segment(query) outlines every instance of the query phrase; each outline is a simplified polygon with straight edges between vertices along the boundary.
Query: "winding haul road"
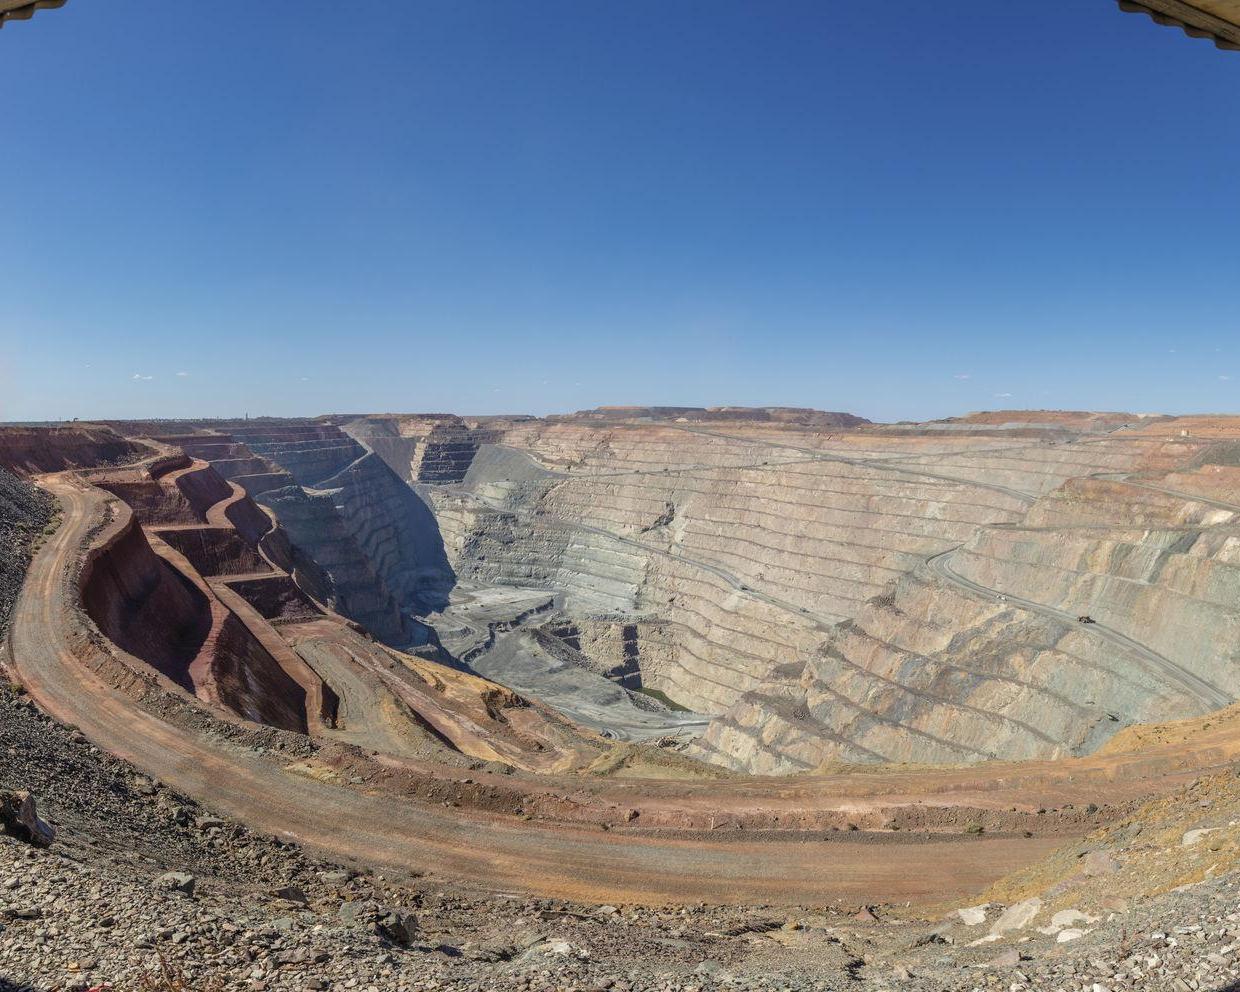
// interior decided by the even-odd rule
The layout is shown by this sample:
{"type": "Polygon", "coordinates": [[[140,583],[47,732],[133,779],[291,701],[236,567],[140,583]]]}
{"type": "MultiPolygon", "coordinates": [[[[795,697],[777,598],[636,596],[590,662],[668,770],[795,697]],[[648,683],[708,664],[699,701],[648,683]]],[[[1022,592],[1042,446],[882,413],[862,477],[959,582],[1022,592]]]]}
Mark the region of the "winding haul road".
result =
{"type": "MultiPolygon", "coordinates": [[[[339,786],[291,773],[260,753],[194,735],[147,712],[95,674],[80,658],[98,650],[88,643],[80,617],[74,565],[102,519],[106,495],[67,474],[42,479],[64,508],[63,523],[33,561],[15,611],[10,646],[15,670],[39,706],[63,723],[76,725],[95,744],[127,760],[171,787],[255,828],[292,838],[323,853],[401,868],[415,868],[445,880],[587,900],[656,904],[697,902],[819,906],[834,901],[934,901],[971,894],[1008,871],[1045,855],[1060,840],[999,837],[875,843],[863,833],[829,844],[794,833],[789,840],[751,840],[622,834],[454,810],[339,786]]],[[[705,787],[711,801],[761,800],[764,789],[774,798],[806,784],[746,782],[730,791],[713,782],[705,787]]],[[[840,787],[823,783],[823,806],[865,803],[839,799],[840,787]]]]}

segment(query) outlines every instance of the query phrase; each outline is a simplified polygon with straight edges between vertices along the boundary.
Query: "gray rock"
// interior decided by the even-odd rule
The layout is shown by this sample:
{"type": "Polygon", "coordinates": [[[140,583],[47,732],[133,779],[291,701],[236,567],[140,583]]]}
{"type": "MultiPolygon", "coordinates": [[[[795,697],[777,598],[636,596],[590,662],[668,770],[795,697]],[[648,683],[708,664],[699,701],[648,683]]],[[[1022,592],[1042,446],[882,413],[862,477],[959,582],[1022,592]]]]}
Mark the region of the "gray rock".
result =
{"type": "Polygon", "coordinates": [[[991,927],[991,934],[1000,934],[1025,928],[1031,924],[1041,910],[1042,903],[1039,898],[1034,897],[1012,905],[1005,910],[991,927]]]}
{"type": "Polygon", "coordinates": [[[155,885],[161,889],[178,892],[191,897],[194,893],[197,879],[193,875],[180,872],[168,872],[155,879],[155,885]]]}
{"type": "Polygon", "coordinates": [[[999,955],[988,963],[989,967],[1002,968],[1017,967],[1021,962],[1021,956],[1019,950],[1012,948],[999,955]]]}
{"type": "Polygon", "coordinates": [[[30,844],[41,847],[48,847],[54,842],[56,831],[38,816],[35,798],[28,792],[18,792],[0,792],[0,825],[6,833],[30,844]]]}
{"type": "Polygon", "coordinates": [[[358,900],[354,901],[347,901],[341,904],[338,911],[339,918],[346,926],[350,926],[373,921],[377,914],[378,908],[376,904],[368,900],[358,900]]]}
{"type": "Polygon", "coordinates": [[[1118,864],[1108,852],[1101,850],[1096,850],[1086,855],[1082,861],[1082,872],[1089,877],[1096,877],[1114,874],[1118,869],[1118,864]]]}
{"type": "Polygon", "coordinates": [[[980,925],[986,922],[989,903],[975,906],[958,909],[956,912],[961,922],[967,926],[973,926],[980,925]]]}
{"type": "Polygon", "coordinates": [[[402,946],[408,946],[416,941],[419,933],[419,924],[416,916],[397,910],[389,910],[381,914],[375,924],[376,932],[382,937],[402,946]]]}

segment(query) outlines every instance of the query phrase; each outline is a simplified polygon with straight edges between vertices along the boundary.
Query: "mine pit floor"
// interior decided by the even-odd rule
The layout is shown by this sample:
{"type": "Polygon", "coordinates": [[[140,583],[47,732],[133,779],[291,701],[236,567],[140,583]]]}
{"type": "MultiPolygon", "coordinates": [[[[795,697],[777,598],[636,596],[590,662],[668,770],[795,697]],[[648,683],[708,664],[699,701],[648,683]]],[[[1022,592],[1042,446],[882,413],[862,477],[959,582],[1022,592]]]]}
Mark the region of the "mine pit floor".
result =
{"type": "Polygon", "coordinates": [[[559,595],[547,590],[519,587],[498,587],[463,582],[453,589],[446,609],[423,619],[436,629],[443,647],[477,674],[545,703],[570,719],[615,740],[637,741],[669,737],[688,740],[704,732],[710,717],[693,711],[668,709],[657,702],[635,701],[632,693],[599,674],[556,658],[540,647],[524,628],[545,620],[549,611],[558,605],[559,595]]]}

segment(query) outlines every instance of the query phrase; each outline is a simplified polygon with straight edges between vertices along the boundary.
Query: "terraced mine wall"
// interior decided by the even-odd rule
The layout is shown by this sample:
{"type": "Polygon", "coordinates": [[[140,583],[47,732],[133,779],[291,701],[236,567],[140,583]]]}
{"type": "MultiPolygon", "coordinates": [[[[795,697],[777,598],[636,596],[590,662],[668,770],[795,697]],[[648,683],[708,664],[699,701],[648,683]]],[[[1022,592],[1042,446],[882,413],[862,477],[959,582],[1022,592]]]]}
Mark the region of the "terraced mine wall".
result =
{"type": "Polygon", "coordinates": [[[203,577],[252,573],[267,573],[272,570],[256,547],[246,542],[238,532],[231,527],[198,527],[184,530],[162,529],[158,531],[160,539],[180,552],[203,577]]]}
{"type": "MultiPolygon", "coordinates": [[[[1233,647],[1197,645],[1191,631],[1235,626],[1217,612],[1233,587],[1219,556],[1234,542],[1220,529],[1208,539],[1147,535],[1140,552],[1072,529],[1098,525],[1102,511],[1080,494],[1096,486],[1129,522],[1169,497],[1149,491],[1115,500],[1115,483],[1098,476],[1163,473],[1201,460],[1203,442],[1107,434],[1093,422],[1065,441],[1070,421],[1002,436],[990,423],[979,435],[831,433],[766,424],[697,426],[526,421],[502,429],[499,443],[481,445],[461,483],[427,487],[452,567],[469,581],[561,591],[565,618],[543,629],[623,683],[647,687],[715,719],[696,749],[699,756],[743,771],[788,773],[839,761],[968,762],[1090,753],[1127,725],[1195,715],[1233,699],[1240,686],[1207,674],[1226,664],[1233,647]],[[620,665],[599,641],[584,650],[572,625],[605,621],[638,631],[620,665]],[[1043,519],[1046,507],[1075,493],[1073,516],[1059,533],[1043,519]],[[1117,637],[1099,635],[1076,623],[1074,610],[1109,616],[1117,637]],[[1050,612],[1020,608],[1009,596],[1032,588],[1050,612]],[[1099,578],[1082,579],[1087,562],[1099,578]]],[[[1230,516],[1217,506],[1199,512],[1191,524],[1215,527],[1230,516]]],[[[1183,500],[1170,499],[1173,521],[1184,523],[1183,500]]]]}
{"type": "MultiPolygon", "coordinates": [[[[162,435],[161,439],[205,460],[277,517],[284,535],[264,539],[264,546],[311,596],[354,620],[389,645],[407,646],[424,642],[432,635],[414,617],[439,607],[455,580],[432,514],[420,497],[397,477],[382,459],[334,425],[310,421],[267,423],[219,424],[211,434],[162,435]]],[[[230,521],[252,534],[263,522],[238,505],[237,518],[230,521]]]]}
{"type": "Polygon", "coordinates": [[[459,491],[449,486],[432,494],[453,567],[475,581],[560,588],[569,614],[585,617],[619,614],[648,625],[642,682],[691,708],[719,713],[760,681],[767,671],[812,649],[823,637],[822,628],[849,616],[859,604],[929,555],[966,539],[980,522],[1018,519],[1027,502],[1000,492],[809,456],[799,452],[665,427],[607,428],[538,423],[514,426],[501,446],[484,446],[459,491]]]}
{"type": "MultiPolygon", "coordinates": [[[[100,633],[119,649],[202,701],[257,723],[305,734],[312,719],[330,721],[336,704],[334,694],[269,628],[245,598],[225,585],[213,590],[207,578],[214,576],[252,581],[255,576],[279,578],[260,551],[227,523],[165,522],[188,507],[187,491],[198,504],[192,516],[216,521],[225,509],[248,503],[248,498],[222,481],[209,466],[178,456],[156,459],[129,471],[95,473],[90,477],[104,489],[134,500],[134,505],[148,518],[145,522],[129,505],[112,534],[92,549],[79,577],[82,601],[100,633]],[[222,497],[210,506],[201,502],[210,496],[222,497]],[[149,487],[134,481],[145,474],[149,487]],[[162,493],[166,506],[160,509],[158,496],[162,493]]],[[[315,608],[304,596],[301,605],[308,611],[315,608]]]]}
{"type": "MultiPolygon", "coordinates": [[[[458,578],[476,588],[497,585],[555,592],[557,609],[529,635],[544,653],[714,718],[695,748],[698,756],[739,770],[786,773],[840,761],[971,762],[1087,754],[1129,725],[1201,714],[1234,699],[1240,684],[1223,674],[1234,651],[1228,636],[1206,644],[1197,632],[1240,629],[1231,613],[1234,480],[1209,459],[1207,441],[1131,434],[1108,418],[982,424],[975,430],[844,428],[777,418],[749,420],[727,417],[674,423],[623,422],[610,418],[468,422],[455,418],[358,417],[341,428],[323,421],[239,426],[235,435],[189,436],[184,448],[207,456],[276,515],[282,527],[261,539],[270,559],[291,570],[302,589],[396,646],[434,637],[415,619],[445,608],[458,578]]],[[[246,601],[277,621],[298,604],[255,586],[246,601]]]]}
{"type": "Polygon", "coordinates": [[[312,601],[305,596],[292,577],[285,575],[274,575],[270,577],[227,581],[228,587],[239,595],[266,620],[273,622],[308,619],[319,615],[319,611],[312,601]]]}
{"type": "Polygon", "coordinates": [[[375,416],[355,419],[343,425],[345,431],[379,455],[400,479],[408,483],[461,483],[481,445],[494,441],[498,433],[491,428],[469,425],[461,418],[449,415],[421,415],[404,417],[375,416]]]}
{"type": "MultiPolygon", "coordinates": [[[[741,769],[780,772],[816,767],[830,760],[979,761],[991,758],[1055,757],[1091,753],[1127,726],[1191,717],[1224,707],[1240,694],[1234,659],[1240,651],[1236,546],[1240,501],[1230,511],[1218,493],[1240,499],[1240,485],[1220,486],[1218,467],[1190,473],[1142,474],[1126,482],[1074,478],[1035,504],[1021,525],[983,527],[958,549],[931,559],[836,629],[815,654],[748,693],[713,725],[698,746],[704,755],[741,769]]],[[[1154,450],[1152,462],[1163,462],[1166,450],[1154,450]]],[[[1183,447],[1179,455],[1193,461],[1194,451],[1183,447]]]]}
{"type": "Polygon", "coordinates": [[[81,578],[82,597],[88,614],[106,638],[190,693],[260,723],[304,734],[307,730],[305,689],[290,677],[235,615],[214,604],[185,574],[155,553],[134,519],[88,561],[81,578]]]}
{"type": "Polygon", "coordinates": [[[327,584],[320,597],[340,613],[355,620],[381,640],[394,645],[407,645],[413,637],[411,625],[387,586],[359,548],[350,529],[337,511],[335,499],[327,494],[311,494],[299,487],[288,487],[259,494],[257,500],[276,515],[298,556],[312,562],[327,584]]]}
{"type": "Polygon", "coordinates": [[[193,693],[195,686],[189,669],[203,645],[212,625],[208,599],[186,578],[155,554],[135,518],[108,546],[93,553],[82,573],[82,596],[87,613],[106,637],[126,652],[137,657],[174,682],[193,693]]]}

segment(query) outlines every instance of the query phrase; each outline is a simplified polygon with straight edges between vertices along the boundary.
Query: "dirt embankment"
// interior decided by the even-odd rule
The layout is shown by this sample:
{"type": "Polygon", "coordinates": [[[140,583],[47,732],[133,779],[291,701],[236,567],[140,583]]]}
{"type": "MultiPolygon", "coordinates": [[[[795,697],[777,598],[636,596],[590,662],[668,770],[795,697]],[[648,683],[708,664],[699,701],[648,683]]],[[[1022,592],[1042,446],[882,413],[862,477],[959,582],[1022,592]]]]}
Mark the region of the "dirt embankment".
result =
{"type": "Polygon", "coordinates": [[[0,466],[22,476],[40,473],[131,462],[149,451],[142,443],[127,439],[106,427],[78,425],[70,427],[0,427],[0,466]]]}

